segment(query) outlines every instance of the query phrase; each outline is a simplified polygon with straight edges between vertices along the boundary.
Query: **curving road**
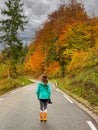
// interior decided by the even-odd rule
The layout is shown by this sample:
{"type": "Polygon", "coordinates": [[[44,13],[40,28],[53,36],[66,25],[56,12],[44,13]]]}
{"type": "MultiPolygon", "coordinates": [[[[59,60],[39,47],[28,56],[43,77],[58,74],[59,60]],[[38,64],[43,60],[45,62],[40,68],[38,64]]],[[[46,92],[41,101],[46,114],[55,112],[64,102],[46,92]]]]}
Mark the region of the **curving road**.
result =
{"type": "Polygon", "coordinates": [[[48,107],[48,121],[46,122],[42,122],[42,124],[39,120],[39,102],[37,99],[35,92],[36,87],[37,83],[33,83],[35,84],[31,84],[22,88],[19,88],[11,92],[0,97],[0,130],[98,130],[98,126],[90,116],[76,105],[72,99],[69,99],[69,97],[60,92],[58,88],[57,90],[51,83],[52,93],[52,98],[53,104],[49,104],[48,107]]]}

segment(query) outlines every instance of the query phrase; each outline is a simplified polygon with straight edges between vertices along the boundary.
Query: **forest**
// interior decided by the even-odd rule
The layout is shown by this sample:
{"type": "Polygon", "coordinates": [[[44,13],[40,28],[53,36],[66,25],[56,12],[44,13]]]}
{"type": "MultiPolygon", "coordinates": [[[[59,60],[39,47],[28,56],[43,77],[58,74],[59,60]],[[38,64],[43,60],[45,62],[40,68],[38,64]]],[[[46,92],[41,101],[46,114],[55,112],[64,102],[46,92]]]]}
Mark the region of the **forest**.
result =
{"type": "Polygon", "coordinates": [[[71,3],[67,4],[63,4],[59,7],[60,8],[48,16],[48,20],[43,24],[43,28],[40,29],[36,34],[36,38],[29,47],[29,48],[24,65],[25,72],[34,76],[35,78],[40,76],[43,72],[47,73],[50,79],[56,79],[58,83],[60,88],[64,91],[67,90],[74,94],[87,100],[93,105],[98,106],[98,17],[93,16],[93,17],[88,16],[82,3],[79,3],[74,0],[72,0],[71,3]]]}
{"type": "MultiPolygon", "coordinates": [[[[93,17],[88,16],[82,3],[78,3],[76,0],[72,0],[70,3],[66,4],[61,4],[59,8],[55,11],[50,14],[46,22],[44,22],[42,28],[37,31],[35,39],[32,42],[28,48],[24,48],[24,56],[21,58],[24,59],[21,63],[22,64],[17,63],[16,70],[18,76],[30,76],[34,78],[39,78],[40,76],[43,72],[48,74],[49,79],[53,80],[54,79],[58,83],[58,87],[64,91],[68,92],[71,96],[71,93],[86,100],[92,105],[96,107],[98,113],[98,17],[92,16],[93,17]]],[[[8,66],[9,62],[8,60],[8,64],[4,63],[0,64],[0,79],[4,79],[8,80],[9,72],[8,66]],[[5,73],[5,69],[6,71],[8,73],[5,73]]],[[[0,90],[3,83],[4,85],[5,80],[1,80],[0,85],[0,90]]],[[[1,52],[0,57],[1,60],[3,56],[1,52]]],[[[17,86],[15,81],[14,79],[14,85],[12,86],[17,86]]],[[[3,89],[5,89],[8,85],[7,83],[3,89]]],[[[5,53],[4,50],[3,53],[5,53]]]]}

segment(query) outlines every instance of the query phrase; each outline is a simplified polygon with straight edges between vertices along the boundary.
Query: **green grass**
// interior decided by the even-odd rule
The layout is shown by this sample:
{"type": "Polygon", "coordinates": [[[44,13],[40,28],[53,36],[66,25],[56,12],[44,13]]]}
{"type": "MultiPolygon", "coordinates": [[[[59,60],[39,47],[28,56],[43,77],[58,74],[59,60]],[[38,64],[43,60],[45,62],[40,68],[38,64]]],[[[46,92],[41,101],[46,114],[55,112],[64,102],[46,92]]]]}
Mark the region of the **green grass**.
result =
{"type": "Polygon", "coordinates": [[[98,73],[96,72],[98,69],[97,65],[96,67],[88,69],[85,69],[83,70],[79,73],[73,77],[68,78],[68,76],[67,76],[63,79],[59,79],[57,80],[58,84],[58,87],[64,91],[66,91],[66,90],[77,96],[82,98],[86,100],[93,106],[98,106],[98,73]]]}
{"type": "Polygon", "coordinates": [[[4,79],[4,81],[0,81],[3,83],[1,84],[0,85],[0,95],[1,95],[7,92],[17,88],[19,87],[23,87],[23,86],[33,83],[26,77],[20,76],[15,79],[13,79],[7,80],[9,79],[4,79]]]}

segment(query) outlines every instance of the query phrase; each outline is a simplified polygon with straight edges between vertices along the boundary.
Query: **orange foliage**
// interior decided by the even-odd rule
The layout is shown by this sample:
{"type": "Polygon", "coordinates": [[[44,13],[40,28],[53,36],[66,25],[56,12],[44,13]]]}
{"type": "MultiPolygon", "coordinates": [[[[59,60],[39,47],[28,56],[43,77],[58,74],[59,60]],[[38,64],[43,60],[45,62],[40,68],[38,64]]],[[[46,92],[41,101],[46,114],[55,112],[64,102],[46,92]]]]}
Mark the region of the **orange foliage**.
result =
{"type": "Polygon", "coordinates": [[[57,10],[50,15],[49,14],[48,20],[43,24],[43,28],[42,28],[36,33],[36,37],[35,41],[33,41],[29,48],[28,54],[27,55],[27,59],[25,63],[25,70],[34,71],[35,73],[38,69],[38,71],[42,71],[46,68],[49,74],[52,74],[60,72],[60,68],[62,64],[67,67],[68,71],[70,71],[73,69],[80,68],[78,67],[82,68],[84,63],[87,62],[88,56],[89,55],[88,52],[82,52],[86,47],[87,49],[87,50],[92,47],[96,44],[96,49],[98,45],[96,42],[98,43],[98,19],[96,18],[92,18],[90,19],[87,15],[84,8],[81,3],[77,3],[76,0],[72,0],[71,3],[68,4],[68,6],[64,5],[61,5],[58,10],[57,10]],[[47,57],[46,62],[47,60],[47,64],[45,67],[45,46],[46,44],[46,49],[47,57]],[[92,46],[89,45],[91,44],[92,46]],[[69,65],[68,67],[67,64],[69,65]],[[65,63],[64,61],[65,59],[65,63]]]}
{"type": "Polygon", "coordinates": [[[32,60],[32,69],[34,70],[38,69],[42,69],[43,67],[42,62],[44,62],[44,55],[41,50],[40,48],[37,48],[35,52],[33,53],[32,60]]]}
{"type": "Polygon", "coordinates": [[[32,70],[30,71],[43,70],[44,68],[43,64],[44,60],[44,56],[45,57],[43,52],[42,51],[42,46],[39,44],[37,44],[36,49],[32,55],[33,56],[29,56],[26,61],[25,64],[25,70],[30,70],[28,71],[32,70]]]}
{"type": "Polygon", "coordinates": [[[60,66],[58,62],[55,62],[51,63],[51,65],[47,68],[47,72],[50,74],[53,74],[59,72],[60,68],[60,66]]]}

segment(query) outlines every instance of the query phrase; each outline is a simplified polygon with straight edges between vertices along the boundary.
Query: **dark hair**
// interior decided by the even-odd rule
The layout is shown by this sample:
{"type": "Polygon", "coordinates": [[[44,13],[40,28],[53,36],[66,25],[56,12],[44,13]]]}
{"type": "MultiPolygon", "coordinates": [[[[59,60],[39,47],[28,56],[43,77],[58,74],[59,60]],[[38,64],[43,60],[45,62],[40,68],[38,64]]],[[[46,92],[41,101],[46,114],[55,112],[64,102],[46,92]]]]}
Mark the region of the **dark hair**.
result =
{"type": "Polygon", "coordinates": [[[41,79],[43,83],[47,84],[48,82],[48,78],[46,74],[43,74],[41,79]]]}

